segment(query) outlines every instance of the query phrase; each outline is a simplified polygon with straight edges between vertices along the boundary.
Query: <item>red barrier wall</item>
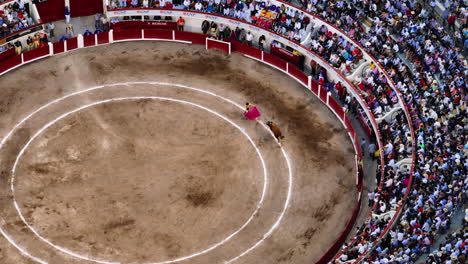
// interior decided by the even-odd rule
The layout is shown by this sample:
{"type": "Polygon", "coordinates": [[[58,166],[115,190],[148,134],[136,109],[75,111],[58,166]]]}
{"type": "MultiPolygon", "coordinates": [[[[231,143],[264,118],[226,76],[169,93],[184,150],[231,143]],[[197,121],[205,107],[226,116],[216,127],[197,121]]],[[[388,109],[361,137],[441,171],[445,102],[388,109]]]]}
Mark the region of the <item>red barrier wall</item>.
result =
{"type": "Polygon", "coordinates": [[[357,136],[356,135],[356,133],[352,125],[350,120],[346,114],[344,121],[346,126],[353,137],[357,136]]]}
{"type": "Polygon", "coordinates": [[[85,47],[94,46],[95,44],[95,35],[89,35],[87,36],[83,36],[84,44],[85,47]]]}
{"type": "Polygon", "coordinates": [[[210,49],[216,49],[224,52],[228,54],[229,54],[229,47],[230,43],[227,43],[218,41],[211,39],[207,39],[207,48],[210,49]]]}
{"type": "Polygon", "coordinates": [[[368,136],[371,137],[371,131],[372,131],[371,129],[365,120],[361,113],[358,114],[358,119],[361,125],[368,136]]]}
{"type": "Polygon", "coordinates": [[[144,38],[149,39],[171,39],[172,41],[173,36],[173,32],[172,30],[156,29],[145,29],[144,32],[144,38]]]}
{"type": "Polygon", "coordinates": [[[64,52],[64,48],[65,42],[57,42],[53,43],[53,46],[54,54],[58,54],[64,52]]]}
{"type": "Polygon", "coordinates": [[[0,63],[0,73],[8,70],[9,69],[19,65],[22,63],[20,54],[15,56],[11,57],[5,60],[0,63]]]}
{"type": "Polygon", "coordinates": [[[261,55],[262,51],[253,47],[241,43],[236,41],[231,41],[231,51],[234,52],[242,53],[258,59],[261,59],[261,55]]]}
{"type": "Polygon", "coordinates": [[[166,21],[122,21],[121,22],[113,23],[111,26],[112,29],[117,30],[140,29],[157,29],[174,30],[178,27],[176,22],[166,21]]]}
{"type": "Polygon", "coordinates": [[[97,35],[98,37],[98,44],[105,44],[109,43],[109,34],[108,32],[104,32],[102,33],[101,33],[97,35]]]}
{"type": "Polygon", "coordinates": [[[293,64],[289,64],[288,68],[288,72],[295,77],[305,84],[308,84],[308,76],[305,74],[295,66],[293,64]]]}
{"type": "Polygon", "coordinates": [[[324,86],[319,85],[320,93],[319,99],[320,98],[323,102],[326,102],[327,94],[327,92],[324,86]]]}
{"type": "Polygon", "coordinates": [[[299,55],[294,54],[291,52],[283,48],[280,48],[272,44],[270,47],[270,50],[271,54],[277,56],[282,59],[288,62],[290,62],[296,65],[298,65],[300,61],[299,55]]]}
{"type": "Polygon", "coordinates": [[[142,37],[142,30],[138,29],[131,29],[133,30],[115,31],[113,32],[113,36],[115,41],[121,40],[132,39],[141,39],[142,37]]]}
{"type": "Polygon", "coordinates": [[[360,211],[360,206],[362,198],[363,197],[359,197],[358,202],[357,202],[352,215],[345,228],[343,233],[336,239],[332,247],[330,247],[320,260],[315,263],[318,264],[326,264],[328,263],[330,259],[332,259],[341,248],[341,247],[346,240],[346,239],[353,227],[356,219],[360,211]]]}
{"type": "Polygon", "coordinates": [[[78,42],[77,37],[73,37],[75,38],[71,38],[66,41],[67,45],[67,51],[74,50],[72,49],[77,49],[78,47],[78,42]]]}
{"type": "Polygon", "coordinates": [[[286,71],[286,62],[283,60],[275,56],[268,53],[264,52],[264,61],[273,65],[285,71],[286,71]]]}
{"type": "Polygon", "coordinates": [[[318,88],[319,86],[318,82],[314,81],[312,81],[311,87],[311,91],[315,94],[317,95],[318,93],[318,88]]]}
{"type": "Polygon", "coordinates": [[[50,52],[49,47],[47,44],[46,46],[45,46],[28,51],[24,53],[23,54],[24,62],[25,62],[44,56],[49,55],[50,52]]]}
{"type": "Polygon", "coordinates": [[[344,114],[343,108],[338,104],[334,98],[330,97],[329,100],[329,104],[328,104],[331,109],[338,115],[340,119],[342,119],[344,114]]]}
{"type": "Polygon", "coordinates": [[[188,41],[192,42],[193,44],[204,45],[205,45],[207,35],[203,34],[194,33],[190,32],[179,31],[175,31],[175,35],[177,40],[188,41]]]}
{"type": "Polygon", "coordinates": [[[15,50],[16,49],[12,48],[4,52],[0,53],[0,62],[9,58],[15,56],[15,50]]]}

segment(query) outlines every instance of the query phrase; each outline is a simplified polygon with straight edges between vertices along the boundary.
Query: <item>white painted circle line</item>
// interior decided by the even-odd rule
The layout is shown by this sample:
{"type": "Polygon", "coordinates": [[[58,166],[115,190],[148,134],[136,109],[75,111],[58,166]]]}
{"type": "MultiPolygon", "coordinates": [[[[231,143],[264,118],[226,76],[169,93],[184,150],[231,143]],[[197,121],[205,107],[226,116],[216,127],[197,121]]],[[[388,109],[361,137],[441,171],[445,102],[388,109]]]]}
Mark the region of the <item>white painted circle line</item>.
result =
{"type": "Polygon", "coordinates": [[[255,144],[253,140],[241,127],[226,117],[206,107],[187,101],[164,97],[152,96],[144,96],[142,97],[130,97],[116,98],[99,101],[85,105],[61,115],[44,126],[33,135],[20,151],[14,163],[11,173],[12,178],[11,183],[11,188],[13,195],[13,203],[21,219],[32,232],[44,242],[58,250],[74,257],[89,261],[106,264],[115,264],[120,262],[111,262],[92,258],[84,256],[54,244],[45,238],[28,223],[20,209],[15,197],[14,183],[16,178],[16,168],[21,158],[26,150],[35,139],[47,129],[59,121],[73,114],[90,107],[102,104],[119,101],[132,100],[154,99],[188,104],[199,108],[209,112],[219,117],[238,129],[249,141],[254,148],[262,164],[264,176],[264,182],[261,197],[254,211],[243,225],[233,233],[221,241],[205,250],[186,256],[171,260],[153,263],[156,264],[171,263],[186,260],[206,253],[216,248],[225,243],[240,232],[251,222],[262,206],[266,193],[266,189],[268,181],[268,175],[265,162],[258,147],[255,144]]]}
{"type": "MultiPolygon", "coordinates": [[[[34,115],[53,104],[57,103],[67,98],[84,93],[108,87],[124,86],[131,85],[152,85],[171,86],[193,90],[214,96],[234,105],[239,109],[243,109],[243,106],[229,99],[211,92],[204,90],[184,85],[161,82],[124,82],[98,86],[72,93],[56,99],[39,108],[24,118],[17,124],[13,128],[0,142],[0,150],[14,132],[18,128],[34,115]]],[[[288,191],[286,200],[283,208],[277,220],[267,232],[263,236],[263,238],[238,256],[225,263],[230,263],[249,253],[259,245],[274,232],[284,217],[288,207],[292,194],[292,180],[293,176],[291,162],[284,148],[279,143],[282,153],[287,163],[288,169],[288,191]]],[[[225,243],[246,227],[257,213],[263,202],[268,183],[267,174],[265,174],[264,189],[262,194],[261,201],[247,223],[243,225],[240,229],[222,241],[206,250],[198,252],[192,255],[168,261],[161,262],[145,263],[146,264],[158,264],[173,263],[179,261],[183,261],[206,253],[216,248],[225,243]]],[[[118,262],[112,262],[96,260],[77,254],[53,244],[42,237],[27,223],[20,211],[16,200],[14,200],[14,205],[23,222],[30,228],[32,232],[42,240],[51,246],[65,253],[78,258],[104,264],[121,264],[118,262]]],[[[5,238],[23,254],[42,264],[46,262],[31,255],[17,244],[0,226],[0,231],[5,238]]],[[[266,171],[263,158],[259,150],[248,135],[241,128],[234,124],[242,133],[247,136],[260,156],[264,167],[264,171],[266,171]]],[[[126,98],[121,98],[122,100],[139,99],[149,99],[158,97],[130,97],[126,98]]],[[[20,156],[32,140],[25,146],[22,150],[15,163],[14,169],[12,170],[13,174],[20,156]]],[[[215,112],[207,108],[185,101],[184,102],[201,108],[213,113],[215,112]]],[[[267,126],[259,120],[256,120],[273,136],[274,136],[267,126]]],[[[65,114],[66,115],[87,108],[84,106],[65,114]]],[[[118,99],[107,99],[99,102],[102,103],[110,102],[118,99]]],[[[13,194],[14,192],[14,179],[12,179],[11,186],[13,194]]],[[[175,101],[183,101],[166,97],[165,99],[175,101]]],[[[231,123],[231,121],[216,113],[220,117],[231,123]]],[[[86,106],[88,107],[99,103],[94,103],[86,106]]],[[[36,133],[35,137],[40,134],[36,133]]],[[[48,126],[41,130],[45,130],[48,126]]]]}
{"type": "MultiPolygon", "coordinates": [[[[0,227],[0,233],[6,238],[8,242],[16,248],[20,253],[38,263],[43,264],[49,264],[46,261],[31,255],[28,251],[24,249],[18,244],[0,227]]],[[[1,219],[2,223],[4,220],[5,219],[1,219]]]]}

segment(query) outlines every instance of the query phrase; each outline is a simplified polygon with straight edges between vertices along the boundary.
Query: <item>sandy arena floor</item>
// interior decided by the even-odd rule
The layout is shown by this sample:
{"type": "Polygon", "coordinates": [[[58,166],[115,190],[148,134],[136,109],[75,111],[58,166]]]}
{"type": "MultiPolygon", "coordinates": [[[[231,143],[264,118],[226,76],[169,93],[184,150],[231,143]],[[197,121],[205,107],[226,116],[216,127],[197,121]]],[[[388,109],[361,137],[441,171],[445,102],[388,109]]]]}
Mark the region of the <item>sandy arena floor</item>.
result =
{"type": "Polygon", "coordinates": [[[229,57],[216,51],[204,51],[204,47],[160,42],[130,42],[80,50],[36,62],[0,77],[0,136],[2,140],[0,151],[0,232],[0,264],[38,263],[65,264],[98,263],[283,263],[308,264],[318,260],[343,229],[350,216],[358,195],[355,187],[354,152],[346,133],[334,115],[299,84],[274,69],[236,54],[229,57]],[[244,120],[240,107],[247,101],[257,105],[263,115],[259,122],[244,120]],[[279,147],[264,124],[267,119],[278,123],[286,137],[283,148],[279,147]]]}

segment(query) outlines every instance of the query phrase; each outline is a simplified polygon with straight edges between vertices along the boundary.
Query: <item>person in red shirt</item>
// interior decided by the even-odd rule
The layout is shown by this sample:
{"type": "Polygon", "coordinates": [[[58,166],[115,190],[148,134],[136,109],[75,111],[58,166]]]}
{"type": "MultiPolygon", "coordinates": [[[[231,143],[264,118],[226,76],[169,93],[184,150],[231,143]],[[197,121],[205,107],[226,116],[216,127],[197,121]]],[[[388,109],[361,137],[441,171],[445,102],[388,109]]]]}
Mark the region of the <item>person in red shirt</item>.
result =
{"type": "Polygon", "coordinates": [[[185,20],[181,17],[179,17],[179,19],[177,21],[177,30],[182,31],[184,31],[185,20]]]}
{"type": "Polygon", "coordinates": [[[448,25],[449,25],[449,29],[453,30],[455,33],[455,24],[456,18],[455,14],[451,13],[447,19],[448,25]]]}
{"type": "Polygon", "coordinates": [[[165,8],[167,8],[172,9],[173,7],[173,3],[169,1],[168,0],[165,4],[165,8]]]}

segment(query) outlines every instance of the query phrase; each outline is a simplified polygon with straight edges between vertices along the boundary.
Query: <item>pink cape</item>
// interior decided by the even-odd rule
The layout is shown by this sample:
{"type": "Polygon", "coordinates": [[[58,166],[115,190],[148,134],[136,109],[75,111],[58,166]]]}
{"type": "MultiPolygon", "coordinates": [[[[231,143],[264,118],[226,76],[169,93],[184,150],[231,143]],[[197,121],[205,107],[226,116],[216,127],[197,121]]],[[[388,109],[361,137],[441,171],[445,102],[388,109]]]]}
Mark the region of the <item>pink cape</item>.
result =
{"type": "Polygon", "coordinates": [[[253,120],[261,116],[260,112],[258,111],[257,107],[253,107],[252,109],[244,114],[245,117],[250,120],[253,120]]]}

